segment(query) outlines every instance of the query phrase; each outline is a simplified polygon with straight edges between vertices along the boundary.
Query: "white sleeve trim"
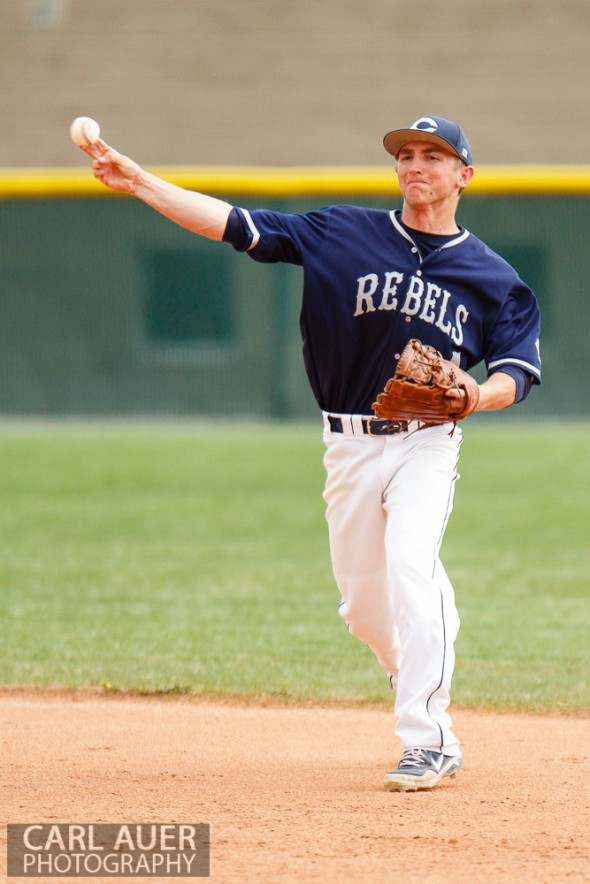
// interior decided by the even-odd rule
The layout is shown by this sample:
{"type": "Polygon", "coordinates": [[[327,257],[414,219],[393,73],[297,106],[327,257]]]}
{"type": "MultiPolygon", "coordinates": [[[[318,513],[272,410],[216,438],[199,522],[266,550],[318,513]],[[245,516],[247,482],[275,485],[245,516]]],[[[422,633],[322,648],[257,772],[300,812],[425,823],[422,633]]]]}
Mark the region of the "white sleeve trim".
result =
{"type": "Polygon", "coordinates": [[[249,212],[244,209],[240,209],[245,219],[250,231],[252,237],[252,241],[248,247],[247,246],[247,251],[249,251],[256,247],[259,241],[260,237],[260,233],[256,227],[249,212]]]}
{"type": "Polygon", "coordinates": [[[492,369],[505,364],[512,364],[528,370],[537,377],[540,378],[540,372],[537,367],[523,360],[512,358],[505,358],[494,361],[488,364],[488,370],[492,369]]]}

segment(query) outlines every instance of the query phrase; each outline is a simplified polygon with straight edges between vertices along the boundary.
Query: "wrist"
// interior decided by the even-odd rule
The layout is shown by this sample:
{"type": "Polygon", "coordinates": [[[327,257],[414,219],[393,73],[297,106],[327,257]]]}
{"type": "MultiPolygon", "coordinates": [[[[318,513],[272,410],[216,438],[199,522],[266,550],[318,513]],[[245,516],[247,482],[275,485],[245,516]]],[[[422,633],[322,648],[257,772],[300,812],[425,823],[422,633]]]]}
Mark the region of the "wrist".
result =
{"type": "Polygon", "coordinates": [[[146,197],[149,193],[153,193],[154,190],[152,178],[155,182],[157,180],[155,176],[147,172],[139,166],[137,166],[136,173],[130,181],[131,190],[132,194],[140,198],[146,197]]]}
{"type": "Polygon", "coordinates": [[[508,407],[514,403],[516,394],[516,383],[513,378],[500,372],[497,372],[489,377],[486,381],[479,386],[479,400],[475,411],[488,411],[499,410],[508,407]]]}

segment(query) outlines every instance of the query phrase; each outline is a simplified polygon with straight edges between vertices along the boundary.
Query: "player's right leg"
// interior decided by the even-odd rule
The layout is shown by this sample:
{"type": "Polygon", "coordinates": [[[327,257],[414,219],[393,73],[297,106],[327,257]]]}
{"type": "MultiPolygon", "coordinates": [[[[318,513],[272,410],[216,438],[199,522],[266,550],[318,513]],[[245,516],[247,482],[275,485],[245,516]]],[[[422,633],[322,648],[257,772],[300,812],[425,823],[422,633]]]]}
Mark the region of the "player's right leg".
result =
{"type": "Polygon", "coordinates": [[[327,449],[324,461],[327,475],[324,495],[327,505],[326,516],[328,524],[331,555],[334,575],[342,600],[339,610],[351,633],[369,646],[388,675],[395,689],[399,662],[399,641],[393,615],[391,594],[388,586],[384,539],[386,524],[382,503],[382,490],[381,461],[383,450],[383,440],[369,437],[347,437],[337,434],[326,434],[325,439],[327,449]]]}

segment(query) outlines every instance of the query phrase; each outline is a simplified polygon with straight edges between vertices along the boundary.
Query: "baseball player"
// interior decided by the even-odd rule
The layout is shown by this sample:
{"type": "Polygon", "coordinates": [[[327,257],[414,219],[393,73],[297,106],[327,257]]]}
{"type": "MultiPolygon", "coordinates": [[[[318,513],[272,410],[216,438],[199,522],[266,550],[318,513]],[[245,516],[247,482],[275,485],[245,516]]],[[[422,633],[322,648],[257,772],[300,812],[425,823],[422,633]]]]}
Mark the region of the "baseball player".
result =
{"type": "MultiPolygon", "coordinates": [[[[458,124],[437,116],[425,116],[384,136],[384,148],[394,156],[403,202],[401,212],[340,205],[298,215],[265,210],[247,211],[203,194],[187,191],[151,175],[102,141],[83,147],[93,159],[94,175],[108,187],[133,194],[181,226],[211,239],[224,241],[260,262],[288,262],[303,267],[301,323],[305,369],[323,417],[326,474],[325,499],[333,571],[341,597],[339,612],[350,632],[371,648],[395,691],[395,728],[404,753],[396,768],[385,775],[385,790],[400,791],[430,789],[462,767],[461,750],[448,711],[459,620],[452,586],[438,555],[451,511],[462,433],[454,421],[443,423],[379,419],[372,409],[410,339],[425,343],[464,372],[483,361],[488,372],[467,412],[503,409],[523,400],[540,379],[539,310],[535,296],[510,265],[455,220],[460,194],[473,178],[472,149],[458,124]]],[[[444,394],[461,402],[466,390],[456,389],[444,394]]]]}

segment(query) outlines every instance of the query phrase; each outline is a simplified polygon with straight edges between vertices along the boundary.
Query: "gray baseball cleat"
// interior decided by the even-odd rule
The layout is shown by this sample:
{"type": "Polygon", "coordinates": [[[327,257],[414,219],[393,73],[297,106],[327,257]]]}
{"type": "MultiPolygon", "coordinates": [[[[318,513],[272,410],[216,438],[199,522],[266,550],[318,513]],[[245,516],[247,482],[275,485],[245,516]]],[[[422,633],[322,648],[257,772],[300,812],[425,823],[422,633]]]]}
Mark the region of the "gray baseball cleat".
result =
{"type": "Polygon", "coordinates": [[[418,748],[404,749],[404,754],[396,769],[387,773],[384,780],[384,790],[389,791],[400,791],[404,792],[431,789],[447,776],[453,777],[463,764],[462,755],[445,755],[437,750],[418,748]]]}

